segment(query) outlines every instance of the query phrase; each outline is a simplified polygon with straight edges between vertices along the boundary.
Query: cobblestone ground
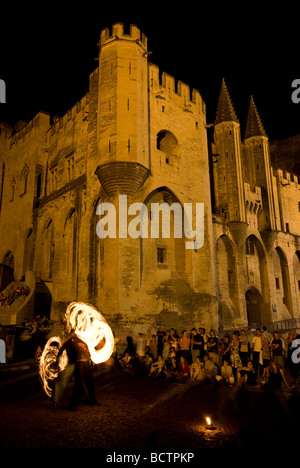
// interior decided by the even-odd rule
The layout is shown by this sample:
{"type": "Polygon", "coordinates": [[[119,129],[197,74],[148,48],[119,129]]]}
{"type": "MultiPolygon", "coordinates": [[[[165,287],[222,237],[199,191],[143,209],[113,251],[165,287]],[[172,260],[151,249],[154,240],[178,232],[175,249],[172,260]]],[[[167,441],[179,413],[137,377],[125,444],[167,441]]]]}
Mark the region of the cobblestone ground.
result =
{"type": "MultiPolygon", "coordinates": [[[[50,401],[44,393],[36,376],[0,387],[0,447],[5,448],[89,448],[170,450],[196,450],[200,448],[265,447],[279,443],[281,448],[294,446],[298,436],[298,424],[300,413],[300,402],[298,390],[292,391],[268,392],[261,389],[242,389],[205,384],[180,383],[122,374],[98,372],[95,376],[97,398],[102,402],[102,407],[92,407],[81,405],[78,412],[70,412],[64,409],[53,409],[50,401]],[[205,420],[205,416],[210,416],[215,430],[207,430],[205,420]]],[[[68,400],[71,388],[65,393],[68,400]]]]}

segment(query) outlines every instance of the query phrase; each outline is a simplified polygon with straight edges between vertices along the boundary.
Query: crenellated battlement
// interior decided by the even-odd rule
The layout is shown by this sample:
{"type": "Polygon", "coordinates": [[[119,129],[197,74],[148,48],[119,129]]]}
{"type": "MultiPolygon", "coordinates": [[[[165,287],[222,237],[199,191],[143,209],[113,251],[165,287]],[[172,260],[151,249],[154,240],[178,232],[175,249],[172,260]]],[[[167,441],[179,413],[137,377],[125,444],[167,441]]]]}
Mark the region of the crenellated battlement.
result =
{"type": "Polygon", "coordinates": [[[73,120],[74,121],[79,112],[83,112],[83,119],[87,117],[88,113],[88,95],[85,95],[69,110],[61,117],[55,117],[53,123],[51,127],[51,135],[53,135],[57,133],[62,129],[64,128],[67,123],[71,120],[73,120]]]}
{"type": "Polygon", "coordinates": [[[244,185],[245,203],[246,211],[247,209],[251,213],[257,214],[262,208],[262,202],[261,187],[255,186],[253,191],[251,188],[250,184],[245,182],[244,185]]]}
{"type": "Polygon", "coordinates": [[[283,187],[291,186],[294,187],[298,188],[298,177],[297,175],[284,170],[279,168],[273,168],[273,175],[279,180],[283,187]]]}
{"type": "Polygon", "coordinates": [[[102,30],[101,32],[99,45],[102,46],[114,40],[120,40],[135,41],[141,44],[147,50],[147,38],[140,30],[136,25],[130,25],[128,34],[124,32],[124,23],[117,23],[112,26],[112,30],[111,33],[108,27],[102,30]]]}
{"type": "Polygon", "coordinates": [[[191,90],[190,86],[180,80],[176,81],[174,77],[165,72],[160,73],[159,67],[151,63],[149,65],[149,87],[159,100],[168,99],[175,100],[179,105],[183,106],[184,110],[188,112],[193,112],[205,114],[206,110],[205,104],[198,90],[193,89],[191,90]]]}
{"type": "Polygon", "coordinates": [[[48,113],[41,111],[38,113],[27,123],[19,130],[15,132],[11,132],[10,137],[9,135],[10,141],[10,147],[17,143],[25,140],[25,138],[29,138],[32,134],[33,130],[44,125],[48,126],[50,122],[50,117],[48,113]]]}

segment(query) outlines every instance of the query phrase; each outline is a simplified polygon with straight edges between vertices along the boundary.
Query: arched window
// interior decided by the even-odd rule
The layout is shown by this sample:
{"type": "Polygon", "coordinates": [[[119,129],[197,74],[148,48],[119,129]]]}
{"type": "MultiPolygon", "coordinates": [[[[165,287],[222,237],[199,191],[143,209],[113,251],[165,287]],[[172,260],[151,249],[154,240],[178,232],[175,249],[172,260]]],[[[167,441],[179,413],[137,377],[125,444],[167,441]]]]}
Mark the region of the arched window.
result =
{"type": "Polygon", "coordinates": [[[27,164],[25,162],[23,169],[21,173],[21,196],[25,194],[27,191],[27,185],[29,172],[29,168],[27,164]]]}
{"type": "Polygon", "coordinates": [[[178,156],[178,142],[176,138],[171,132],[166,130],[161,130],[157,135],[157,148],[165,154],[165,162],[168,164],[173,165],[174,160],[174,156],[178,156]]]}
{"type": "Polygon", "coordinates": [[[38,271],[36,275],[43,279],[47,281],[52,280],[53,276],[54,249],[54,227],[52,219],[48,219],[46,223],[42,232],[42,241],[41,248],[39,254],[39,260],[37,264],[38,271]]]}
{"type": "Polygon", "coordinates": [[[16,182],[14,176],[11,181],[10,188],[11,186],[11,194],[10,201],[13,201],[15,196],[15,188],[16,182]]]}

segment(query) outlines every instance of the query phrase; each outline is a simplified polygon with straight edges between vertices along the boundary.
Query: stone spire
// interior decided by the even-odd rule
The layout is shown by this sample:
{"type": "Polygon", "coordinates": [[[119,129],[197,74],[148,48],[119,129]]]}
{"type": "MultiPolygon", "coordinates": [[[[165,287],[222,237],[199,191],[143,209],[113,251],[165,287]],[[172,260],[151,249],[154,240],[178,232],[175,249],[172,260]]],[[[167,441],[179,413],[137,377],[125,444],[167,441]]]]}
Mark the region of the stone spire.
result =
{"type": "Polygon", "coordinates": [[[267,137],[267,135],[265,131],[258,112],[253,99],[253,98],[252,94],[250,98],[250,103],[248,113],[246,125],[245,135],[245,139],[255,136],[262,136],[267,137]]]}
{"type": "Polygon", "coordinates": [[[239,123],[239,121],[237,117],[230,97],[226,86],[224,78],[223,77],[222,82],[221,89],[218,102],[217,113],[215,121],[215,125],[222,122],[227,121],[234,121],[238,123],[239,123]]]}

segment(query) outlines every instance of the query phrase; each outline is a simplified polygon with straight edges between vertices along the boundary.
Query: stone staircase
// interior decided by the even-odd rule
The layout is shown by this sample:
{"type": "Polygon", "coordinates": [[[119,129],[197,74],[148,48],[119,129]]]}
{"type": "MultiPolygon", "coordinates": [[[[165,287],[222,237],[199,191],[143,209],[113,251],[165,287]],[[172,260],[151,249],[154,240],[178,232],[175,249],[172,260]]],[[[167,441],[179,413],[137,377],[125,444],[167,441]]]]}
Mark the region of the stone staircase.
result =
{"type": "Polygon", "coordinates": [[[0,292],[6,297],[15,291],[19,287],[29,287],[29,294],[25,296],[16,297],[10,306],[0,306],[0,323],[3,325],[8,325],[21,324],[25,317],[31,319],[33,315],[33,307],[35,284],[35,280],[32,272],[28,272],[26,275],[25,281],[13,281],[7,285],[5,289],[0,292]]]}

